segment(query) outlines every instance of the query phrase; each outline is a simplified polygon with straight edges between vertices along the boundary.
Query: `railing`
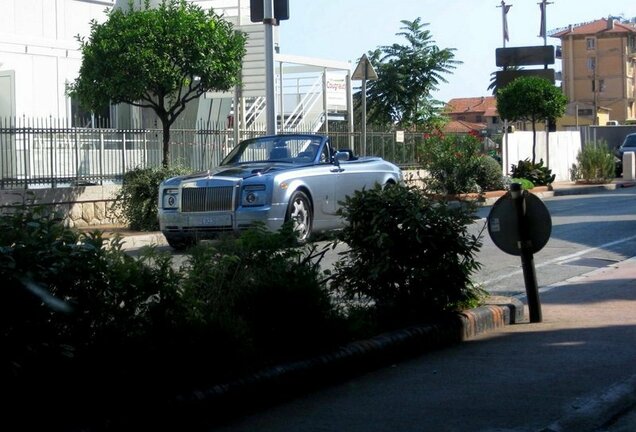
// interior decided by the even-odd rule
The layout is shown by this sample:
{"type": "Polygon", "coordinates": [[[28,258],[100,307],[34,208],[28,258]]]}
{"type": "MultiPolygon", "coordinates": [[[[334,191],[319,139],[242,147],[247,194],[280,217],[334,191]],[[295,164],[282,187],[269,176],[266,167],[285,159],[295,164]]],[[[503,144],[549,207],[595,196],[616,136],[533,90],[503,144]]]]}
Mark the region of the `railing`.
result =
{"type": "Polygon", "coordinates": [[[297,131],[301,126],[301,121],[306,113],[310,111],[319,99],[322,94],[322,82],[319,80],[316,81],[309,91],[305,94],[303,98],[293,111],[287,118],[283,125],[283,130],[288,131],[297,131]]]}
{"type": "MultiPolygon", "coordinates": [[[[0,189],[23,188],[54,188],[81,185],[119,183],[125,172],[137,167],[159,167],[162,160],[163,135],[160,129],[126,129],[70,127],[65,120],[50,119],[0,119],[0,189]]],[[[234,145],[234,131],[208,124],[200,124],[196,129],[172,128],[170,138],[170,164],[184,166],[196,171],[204,170],[216,167],[234,145]]],[[[421,133],[405,133],[405,143],[395,143],[395,134],[391,132],[377,132],[367,131],[367,154],[379,156],[402,167],[416,165],[416,147],[423,137],[421,133]]],[[[331,123],[329,135],[335,148],[349,148],[361,154],[360,134],[341,131],[331,123]]],[[[265,127],[239,131],[243,139],[264,134],[265,127]]]]}

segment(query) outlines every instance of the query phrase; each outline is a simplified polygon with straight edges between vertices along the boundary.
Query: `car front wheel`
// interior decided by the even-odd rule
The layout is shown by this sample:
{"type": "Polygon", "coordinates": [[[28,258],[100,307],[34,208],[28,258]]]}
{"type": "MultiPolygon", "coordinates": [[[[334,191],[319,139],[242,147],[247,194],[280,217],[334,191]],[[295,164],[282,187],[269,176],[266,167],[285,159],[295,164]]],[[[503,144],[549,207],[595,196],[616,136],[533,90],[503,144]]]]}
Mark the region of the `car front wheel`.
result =
{"type": "Polygon", "coordinates": [[[292,196],[287,209],[286,221],[292,220],[293,228],[297,235],[300,241],[307,241],[311,235],[313,218],[312,210],[310,200],[304,192],[300,191],[296,191],[292,196]]]}

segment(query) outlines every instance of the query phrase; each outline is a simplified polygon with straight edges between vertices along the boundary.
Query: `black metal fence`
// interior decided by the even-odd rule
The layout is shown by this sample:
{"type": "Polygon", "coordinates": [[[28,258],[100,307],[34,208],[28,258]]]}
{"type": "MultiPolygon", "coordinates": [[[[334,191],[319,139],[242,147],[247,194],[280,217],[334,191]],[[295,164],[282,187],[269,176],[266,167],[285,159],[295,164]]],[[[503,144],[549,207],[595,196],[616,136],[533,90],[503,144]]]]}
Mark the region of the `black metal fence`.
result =
{"type": "MultiPolygon", "coordinates": [[[[114,183],[120,182],[125,172],[137,167],[156,167],[161,165],[163,134],[160,129],[122,129],[73,127],[64,119],[47,118],[43,119],[7,118],[0,120],[0,189],[19,188],[52,188],[79,185],[114,183]]],[[[194,170],[203,170],[215,167],[235,144],[235,131],[208,124],[201,124],[194,128],[172,127],[170,137],[170,163],[184,166],[194,170]]],[[[422,137],[422,133],[405,133],[403,142],[397,142],[395,132],[378,132],[368,131],[367,136],[366,154],[380,156],[403,167],[416,165],[416,148],[422,137]]],[[[360,134],[334,130],[330,130],[329,134],[336,148],[353,148],[359,155],[363,150],[360,141],[360,134]]],[[[247,131],[240,131],[240,139],[265,134],[264,129],[257,128],[247,131]]]]}

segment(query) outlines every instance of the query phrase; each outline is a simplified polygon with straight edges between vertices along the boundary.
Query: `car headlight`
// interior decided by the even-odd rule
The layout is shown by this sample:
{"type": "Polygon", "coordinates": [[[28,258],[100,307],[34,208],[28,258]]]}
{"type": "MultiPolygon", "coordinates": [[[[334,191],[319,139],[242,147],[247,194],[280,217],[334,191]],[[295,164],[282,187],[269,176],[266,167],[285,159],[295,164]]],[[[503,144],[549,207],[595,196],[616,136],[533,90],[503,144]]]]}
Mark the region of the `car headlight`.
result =
{"type": "Polygon", "coordinates": [[[243,187],[242,192],[241,201],[241,205],[245,207],[254,206],[262,206],[266,204],[266,189],[265,185],[248,185],[243,187]]]}
{"type": "Polygon", "coordinates": [[[164,189],[163,194],[162,203],[162,207],[166,209],[171,209],[178,208],[178,193],[179,193],[178,189],[164,189]]]}

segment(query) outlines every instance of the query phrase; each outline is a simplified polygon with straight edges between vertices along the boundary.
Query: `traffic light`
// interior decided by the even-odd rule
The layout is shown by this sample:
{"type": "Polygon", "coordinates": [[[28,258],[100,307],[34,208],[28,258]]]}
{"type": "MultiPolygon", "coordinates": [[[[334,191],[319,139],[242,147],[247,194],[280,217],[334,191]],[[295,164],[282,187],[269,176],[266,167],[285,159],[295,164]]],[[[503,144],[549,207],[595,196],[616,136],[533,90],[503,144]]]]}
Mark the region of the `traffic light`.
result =
{"type": "Polygon", "coordinates": [[[557,130],[557,128],[556,119],[548,119],[548,132],[556,132],[557,130]]]}
{"type": "MultiPolygon", "coordinates": [[[[251,22],[263,22],[264,16],[264,1],[271,1],[269,0],[250,0],[250,18],[251,22]]],[[[274,18],[278,21],[285,20],[289,19],[289,0],[273,0],[274,12],[274,18]]]]}

